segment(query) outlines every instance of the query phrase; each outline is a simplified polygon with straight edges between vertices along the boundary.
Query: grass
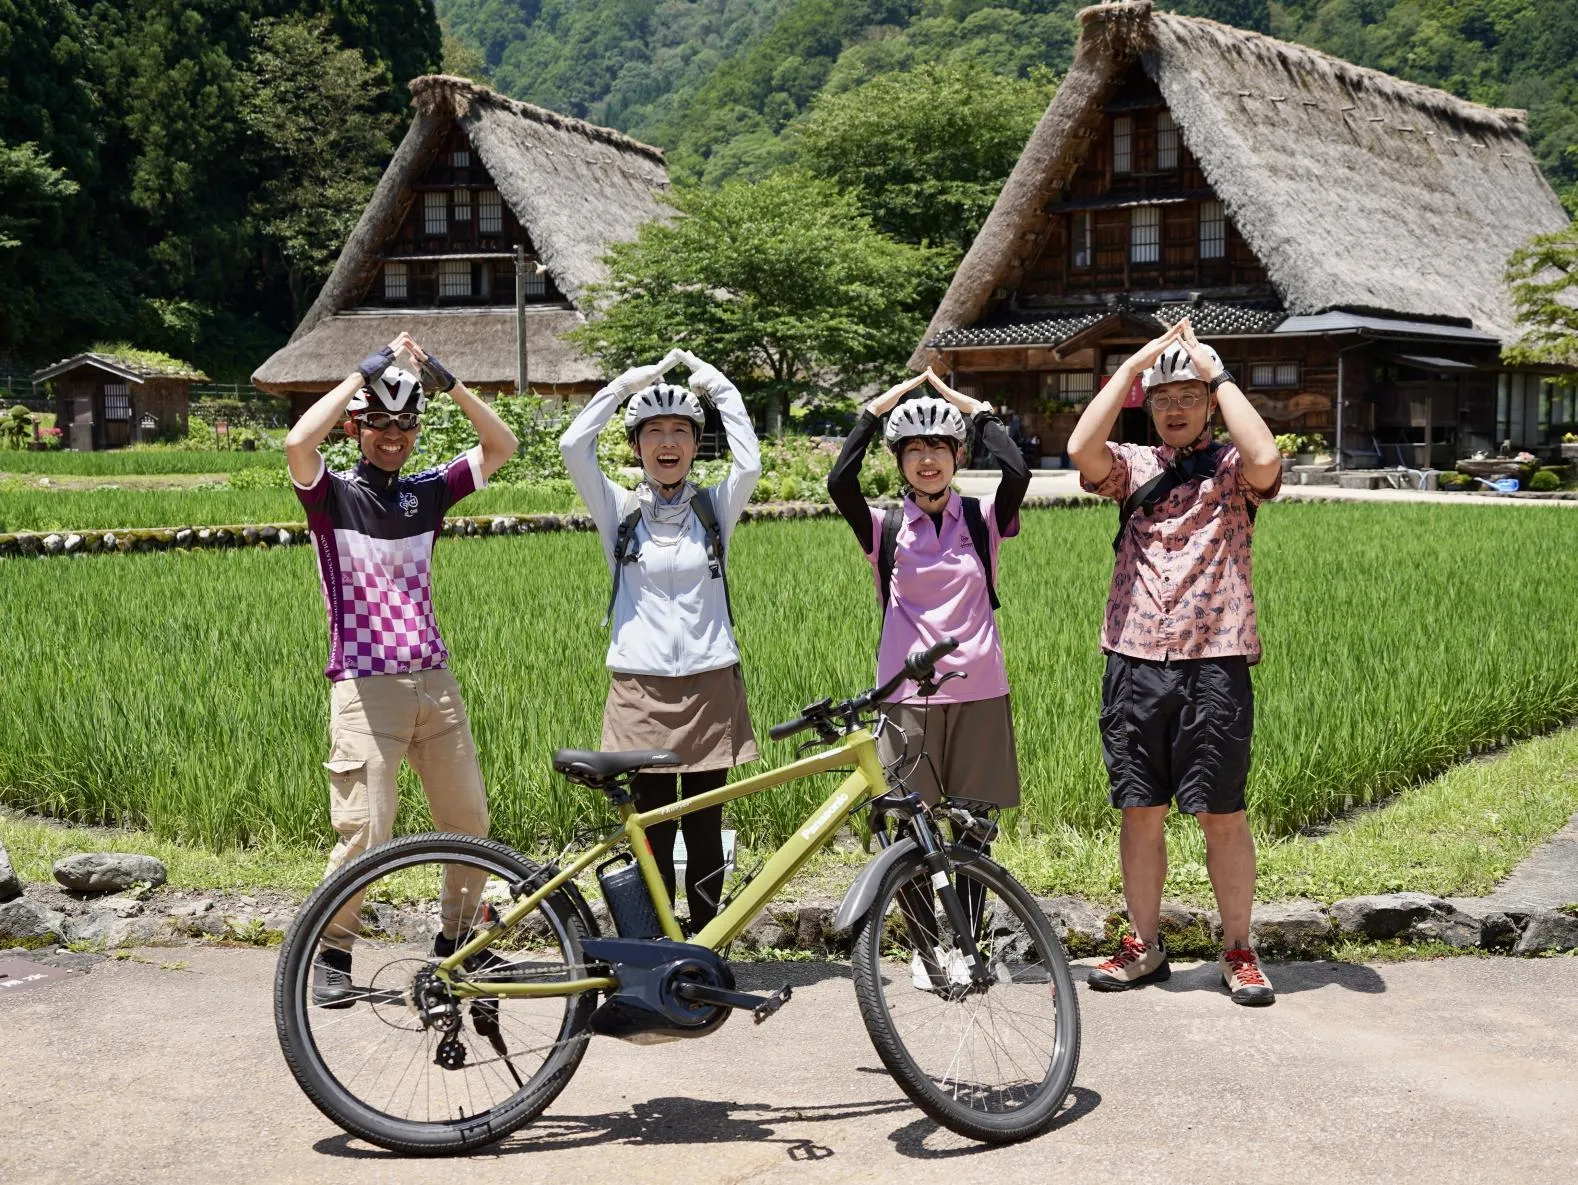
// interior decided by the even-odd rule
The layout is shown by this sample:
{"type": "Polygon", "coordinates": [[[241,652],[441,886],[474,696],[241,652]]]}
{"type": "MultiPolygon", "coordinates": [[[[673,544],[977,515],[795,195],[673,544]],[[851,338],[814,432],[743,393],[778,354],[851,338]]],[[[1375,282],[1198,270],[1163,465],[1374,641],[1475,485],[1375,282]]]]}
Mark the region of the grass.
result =
{"type": "MultiPolygon", "coordinates": [[[[130,824],[187,844],[294,849],[319,845],[327,831],[323,773],[327,689],[315,672],[324,654],[323,610],[309,551],[292,549],[12,562],[0,584],[0,616],[34,626],[13,631],[0,657],[11,722],[0,736],[0,800],[66,820],[130,824]]],[[[1566,627],[1578,565],[1578,520],[1466,507],[1295,504],[1268,509],[1257,528],[1257,581],[1268,660],[1256,670],[1260,702],[1250,812],[1265,844],[1410,786],[1486,745],[1547,730],[1578,713],[1578,635],[1566,627]]],[[[604,692],[606,566],[592,534],[443,541],[434,595],[477,735],[497,834],[532,851],[557,845],[608,815],[601,801],[552,777],[546,758],[559,745],[596,745],[604,692]]],[[[1095,722],[1101,660],[1095,640],[1110,567],[1110,508],[1027,512],[1024,537],[1004,547],[1001,588],[1026,802],[1007,827],[1023,850],[1048,852],[1042,884],[1111,882],[1111,827],[1095,722]]],[[[822,695],[855,693],[870,683],[877,615],[867,566],[840,521],[747,524],[736,538],[731,579],[757,731],[822,695]]],[[[745,800],[731,814],[747,845],[763,846],[801,823],[828,789],[826,780],[745,800]]],[[[426,813],[413,779],[403,782],[402,829],[424,826],[426,813]]],[[[1202,885],[1203,870],[1185,845],[1174,876],[1202,885]]],[[[763,743],[769,762],[788,759],[789,745],[763,743]]]]}
{"type": "Polygon", "coordinates": [[[89,452],[65,450],[50,451],[0,450],[0,473],[53,475],[62,474],[94,476],[177,473],[226,473],[242,469],[283,464],[281,453],[271,451],[192,451],[164,448],[128,448],[89,452]]]}
{"type": "MultiPolygon", "coordinates": [[[[57,490],[30,488],[16,482],[0,484],[0,532],[90,530],[260,523],[305,522],[302,505],[290,489],[231,489],[217,483],[186,489],[143,489],[104,487],[86,490],[57,490]]],[[[567,483],[487,487],[455,507],[456,514],[549,513],[566,511],[577,505],[567,483]]]]}

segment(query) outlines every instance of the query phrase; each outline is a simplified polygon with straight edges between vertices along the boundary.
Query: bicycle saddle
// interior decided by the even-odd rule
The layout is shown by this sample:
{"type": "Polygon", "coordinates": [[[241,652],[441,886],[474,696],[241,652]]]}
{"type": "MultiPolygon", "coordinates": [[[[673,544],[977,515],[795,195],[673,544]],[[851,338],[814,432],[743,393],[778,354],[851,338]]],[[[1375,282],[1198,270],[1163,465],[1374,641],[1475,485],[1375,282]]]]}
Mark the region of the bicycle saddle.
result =
{"type": "Polygon", "coordinates": [[[553,769],[571,781],[590,786],[598,787],[615,779],[649,768],[675,767],[682,763],[678,755],[666,750],[642,750],[610,752],[562,749],[555,752],[552,759],[553,769]]]}

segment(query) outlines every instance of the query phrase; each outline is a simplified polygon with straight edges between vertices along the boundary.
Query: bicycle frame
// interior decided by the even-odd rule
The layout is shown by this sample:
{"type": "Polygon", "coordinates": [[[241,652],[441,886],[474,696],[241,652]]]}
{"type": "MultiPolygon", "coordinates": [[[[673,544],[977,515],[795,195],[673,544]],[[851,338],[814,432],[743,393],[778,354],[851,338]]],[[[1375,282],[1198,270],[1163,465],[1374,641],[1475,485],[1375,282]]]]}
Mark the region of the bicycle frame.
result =
{"type": "MultiPolygon", "coordinates": [[[[684,942],[645,832],[648,827],[850,764],[852,758],[856,769],[822,802],[721,912],[688,942],[717,952],[735,938],[765,905],[836,832],[853,810],[888,789],[872,732],[863,728],[851,732],[832,748],[712,791],[641,813],[629,801],[620,806],[621,829],[578,856],[550,879],[502,913],[500,927],[508,929],[628,839],[666,938],[684,942]]],[[[437,965],[457,997],[544,998],[617,988],[617,981],[605,976],[546,983],[483,982],[449,978],[466,959],[488,947],[494,933],[485,930],[437,965]]]]}

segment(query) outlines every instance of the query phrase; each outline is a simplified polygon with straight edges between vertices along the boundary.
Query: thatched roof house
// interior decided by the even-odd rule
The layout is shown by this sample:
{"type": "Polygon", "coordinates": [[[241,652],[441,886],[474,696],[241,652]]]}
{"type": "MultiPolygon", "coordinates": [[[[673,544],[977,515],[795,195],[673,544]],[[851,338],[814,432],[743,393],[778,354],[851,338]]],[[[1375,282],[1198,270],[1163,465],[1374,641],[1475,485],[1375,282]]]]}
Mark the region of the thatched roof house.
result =
{"type": "Polygon", "coordinates": [[[163,436],[186,434],[191,384],[209,382],[208,376],[185,362],[158,353],[121,347],[82,353],[41,369],[31,375],[33,383],[50,383],[55,391],[57,425],[66,431],[65,444],[69,449],[84,451],[118,447],[163,436]]]}
{"type": "Polygon", "coordinates": [[[612,243],[633,239],[642,224],[669,211],[660,198],[668,183],[662,152],[622,134],[499,95],[465,79],[433,74],[410,82],[416,115],[318,297],[290,338],[252,377],[258,388],[305,403],[338,383],[368,351],[390,340],[404,327],[470,385],[494,389],[516,386],[516,247],[523,246],[528,265],[524,286],[530,387],[541,392],[561,394],[594,390],[601,377],[599,366],[562,340],[563,333],[581,323],[585,290],[604,275],[601,258],[612,243]]]}
{"type": "Polygon", "coordinates": [[[1502,427],[1480,414],[1497,396],[1516,401],[1499,365],[1499,349],[1516,331],[1503,273],[1509,254],[1532,235],[1561,228],[1568,219],[1525,143],[1523,112],[1487,108],[1298,46],[1210,21],[1154,11],[1148,0],[1085,8],[1075,60],[940,305],[911,364],[942,363],[1026,403],[1082,393],[1107,370],[1107,349],[1119,356],[1183,309],[1245,369],[1261,363],[1265,402],[1295,429],[1335,431],[1337,395],[1369,407],[1344,406],[1344,445],[1357,454],[1390,434],[1424,461],[1451,449],[1486,444],[1502,427]],[[1428,382],[1474,404],[1473,425],[1457,424],[1463,405],[1410,413],[1388,388],[1428,382]],[[1031,383],[983,378],[992,372],[1035,376],[1031,383]],[[1379,345],[1352,356],[1335,352],[1363,340],[1379,345]],[[1402,360],[1403,348],[1434,362],[1423,367],[1402,360]],[[1072,365],[1089,378],[1059,378],[1072,365]]]}

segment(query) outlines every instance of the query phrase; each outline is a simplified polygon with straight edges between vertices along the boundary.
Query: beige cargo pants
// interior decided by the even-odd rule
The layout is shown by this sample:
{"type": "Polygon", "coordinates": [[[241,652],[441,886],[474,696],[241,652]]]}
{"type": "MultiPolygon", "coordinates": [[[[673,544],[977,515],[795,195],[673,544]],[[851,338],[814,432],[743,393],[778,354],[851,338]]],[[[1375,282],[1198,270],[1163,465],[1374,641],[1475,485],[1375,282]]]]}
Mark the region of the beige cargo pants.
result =
{"type": "MultiPolygon", "coordinates": [[[[329,770],[332,823],[340,838],[329,860],[326,876],[354,857],[391,837],[398,804],[397,775],[402,758],[408,760],[420,779],[437,829],[486,836],[489,828],[489,814],[474,743],[456,679],[446,668],[401,675],[370,676],[334,682],[331,693],[329,770]]],[[[480,914],[485,875],[452,867],[446,871],[441,897],[441,919],[444,933],[453,939],[472,927],[480,914]]],[[[343,905],[326,930],[323,945],[348,951],[357,933],[360,895],[343,905]]]]}

